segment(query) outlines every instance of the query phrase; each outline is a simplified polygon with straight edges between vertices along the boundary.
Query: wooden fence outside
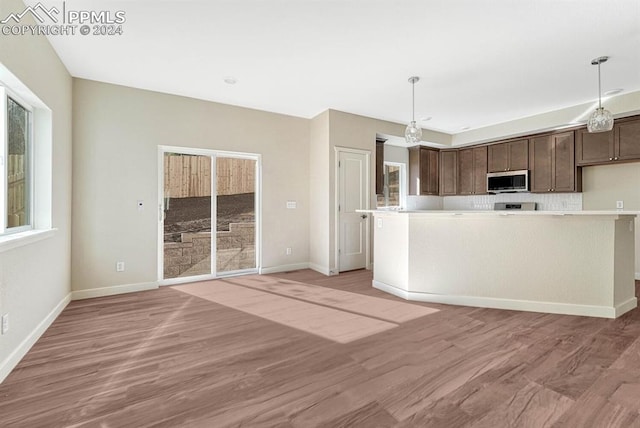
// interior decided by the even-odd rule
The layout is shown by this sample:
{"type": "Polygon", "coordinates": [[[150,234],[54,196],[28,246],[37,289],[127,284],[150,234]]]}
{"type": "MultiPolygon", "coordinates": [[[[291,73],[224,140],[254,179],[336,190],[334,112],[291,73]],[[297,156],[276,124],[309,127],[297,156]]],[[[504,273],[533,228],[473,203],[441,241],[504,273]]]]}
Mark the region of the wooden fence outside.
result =
{"type": "MultiPolygon", "coordinates": [[[[211,196],[211,158],[206,156],[188,155],[164,154],[164,187],[165,197],[175,198],[211,196]]],[[[246,193],[253,193],[255,189],[255,161],[248,159],[225,158],[219,157],[216,164],[217,172],[217,195],[228,195],[246,193]]]]}
{"type": "Polygon", "coordinates": [[[18,155],[12,154],[8,155],[7,170],[8,174],[7,193],[7,227],[14,227],[26,224],[26,202],[27,192],[25,176],[25,159],[24,155],[18,155]]]}

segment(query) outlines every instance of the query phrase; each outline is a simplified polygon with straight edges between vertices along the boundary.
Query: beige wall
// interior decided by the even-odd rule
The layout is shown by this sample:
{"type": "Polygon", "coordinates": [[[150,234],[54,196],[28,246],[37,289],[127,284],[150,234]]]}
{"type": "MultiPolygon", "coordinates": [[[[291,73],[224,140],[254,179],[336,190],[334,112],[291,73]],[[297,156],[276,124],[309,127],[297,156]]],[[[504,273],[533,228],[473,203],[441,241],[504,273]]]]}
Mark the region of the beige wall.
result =
{"type": "MultiPolygon", "coordinates": [[[[583,167],[583,210],[607,210],[616,209],[616,201],[624,201],[624,210],[635,211],[640,211],[640,163],[620,164],[583,167]]],[[[636,218],[635,227],[636,244],[635,265],[636,279],[640,279],[640,219],[636,218]]]]}
{"type": "Polygon", "coordinates": [[[72,290],[84,290],[122,285],[153,283],[157,280],[158,176],[158,145],[166,145],[254,153],[262,155],[263,268],[284,269],[305,266],[309,259],[309,120],[159,93],[74,78],[74,131],[72,290]],[[125,261],[126,272],[115,272],[115,261],[125,261]],[[297,200],[297,210],[286,209],[286,200],[297,200]],[[145,200],[146,208],[139,213],[136,206],[136,200],[145,200]],[[293,247],[292,255],[286,256],[286,247],[293,247]]]}
{"type": "Polygon", "coordinates": [[[329,158],[328,154],[330,145],[329,134],[329,111],[327,110],[311,120],[310,129],[309,174],[310,187],[309,192],[310,197],[309,264],[312,269],[329,275],[329,247],[330,243],[329,236],[330,218],[332,214],[329,210],[328,200],[330,196],[328,172],[330,171],[329,158]]]}
{"type": "MultiPolygon", "coordinates": [[[[1,36],[0,41],[0,63],[14,75],[51,110],[53,119],[52,152],[52,226],[58,229],[53,237],[0,253],[0,313],[10,315],[10,331],[0,337],[0,382],[7,368],[15,361],[15,357],[28,349],[28,343],[37,337],[38,327],[56,307],[60,307],[69,296],[70,286],[71,157],[71,113],[72,79],[45,37],[21,36],[1,36]]],[[[25,8],[20,0],[1,0],[0,5],[0,16],[6,16],[12,12],[19,12],[25,8]]]]}
{"type": "Polygon", "coordinates": [[[335,147],[342,147],[371,151],[371,166],[370,207],[375,207],[376,200],[375,193],[375,146],[376,134],[396,135],[397,136],[404,135],[404,125],[369,118],[333,110],[329,110],[329,144],[322,147],[317,156],[312,159],[312,163],[316,163],[318,167],[313,169],[319,175],[315,179],[325,180],[328,184],[328,198],[323,194],[311,194],[310,197],[314,200],[313,204],[319,207],[323,215],[322,224],[328,224],[328,228],[318,231],[326,236],[320,247],[312,238],[310,244],[311,250],[321,254],[323,262],[329,264],[313,267],[322,272],[336,273],[338,269],[336,258],[335,219],[335,200],[336,196],[335,181],[335,147]]]}

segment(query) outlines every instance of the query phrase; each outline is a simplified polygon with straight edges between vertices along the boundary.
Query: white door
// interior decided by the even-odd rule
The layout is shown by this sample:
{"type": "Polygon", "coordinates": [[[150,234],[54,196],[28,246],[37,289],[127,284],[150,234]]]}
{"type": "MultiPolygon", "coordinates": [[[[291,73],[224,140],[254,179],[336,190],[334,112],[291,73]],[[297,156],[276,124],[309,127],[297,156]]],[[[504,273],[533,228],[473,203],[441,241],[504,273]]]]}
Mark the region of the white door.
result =
{"type": "Polygon", "coordinates": [[[368,166],[369,158],[368,153],[362,152],[338,151],[338,202],[339,246],[338,250],[339,256],[339,272],[363,268],[367,266],[368,227],[368,214],[355,212],[361,209],[368,209],[368,178],[369,170],[368,166]]]}

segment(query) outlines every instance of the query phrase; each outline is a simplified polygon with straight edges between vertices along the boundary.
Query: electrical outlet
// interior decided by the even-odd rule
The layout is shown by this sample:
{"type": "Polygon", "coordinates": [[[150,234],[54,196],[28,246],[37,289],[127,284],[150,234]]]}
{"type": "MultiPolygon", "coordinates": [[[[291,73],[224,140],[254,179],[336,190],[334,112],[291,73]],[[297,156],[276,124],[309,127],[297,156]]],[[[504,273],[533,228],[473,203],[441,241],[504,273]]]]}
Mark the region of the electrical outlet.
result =
{"type": "Polygon", "coordinates": [[[616,201],[616,209],[623,209],[624,207],[624,202],[622,201],[616,201]]]}
{"type": "Polygon", "coordinates": [[[9,330],[9,314],[5,314],[2,316],[1,325],[1,332],[2,334],[6,334],[9,330]]]}
{"type": "Polygon", "coordinates": [[[122,261],[120,261],[116,263],[116,271],[119,272],[124,272],[125,270],[125,263],[122,261]]]}
{"type": "Polygon", "coordinates": [[[292,249],[291,247],[287,247],[286,250],[286,255],[291,255],[292,253],[292,249]]]}

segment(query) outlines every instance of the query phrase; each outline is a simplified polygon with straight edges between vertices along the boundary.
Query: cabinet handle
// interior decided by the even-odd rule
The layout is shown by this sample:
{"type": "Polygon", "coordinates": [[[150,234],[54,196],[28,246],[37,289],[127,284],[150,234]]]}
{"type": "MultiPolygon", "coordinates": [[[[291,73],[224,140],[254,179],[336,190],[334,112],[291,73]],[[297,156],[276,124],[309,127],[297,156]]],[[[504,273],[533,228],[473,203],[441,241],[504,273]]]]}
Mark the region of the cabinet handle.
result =
{"type": "Polygon", "coordinates": [[[615,157],[614,160],[618,160],[618,157],[615,157]]]}
{"type": "Polygon", "coordinates": [[[552,189],[549,188],[548,190],[550,193],[552,189]]]}
{"type": "Polygon", "coordinates": [[[610,157],[609,159],[610,161],[614,159],[610,157]]]}

